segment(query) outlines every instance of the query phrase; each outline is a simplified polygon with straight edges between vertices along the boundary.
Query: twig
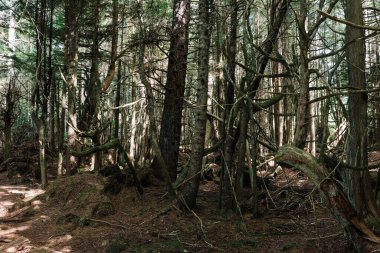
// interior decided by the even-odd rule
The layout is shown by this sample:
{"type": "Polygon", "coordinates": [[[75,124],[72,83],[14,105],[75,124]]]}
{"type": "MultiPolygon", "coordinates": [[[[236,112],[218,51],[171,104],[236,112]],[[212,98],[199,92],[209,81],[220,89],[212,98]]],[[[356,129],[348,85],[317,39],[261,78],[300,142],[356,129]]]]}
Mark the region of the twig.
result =
{"type": "Polygon", "coordinates": [[[339,236],[344,234],[341,232],[338,233],[329,235],[321,237],[308,238],[307,240],[314,240],[327,239],[329,238],[339,236]]]}
{"type": "Polygon", "coordinates": [[[338,18],[322,11],[318,10],[317,11],[317,12],[326,17],[330,19],[349,26],[360,29],[371,30],[376,31],[380,31],[380,27],[370,26],[356,24],[346,20],[338,18]]]}
{"type": "Polygon", "coordinates": [[[129,229],[128,227],[121,225],[113,223],[108,222],[103,220],[99,220],[90,218],[86,218],[86,220],[100,223],[106,224],[110,226],[119,227],[125,229],[129,229]]]}

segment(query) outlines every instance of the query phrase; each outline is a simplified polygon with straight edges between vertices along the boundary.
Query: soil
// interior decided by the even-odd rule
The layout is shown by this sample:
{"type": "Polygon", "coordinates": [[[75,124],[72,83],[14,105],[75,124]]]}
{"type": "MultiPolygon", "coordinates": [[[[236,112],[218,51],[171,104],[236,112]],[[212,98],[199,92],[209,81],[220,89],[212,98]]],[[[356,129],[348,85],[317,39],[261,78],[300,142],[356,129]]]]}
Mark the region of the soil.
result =
{"type": "Polygon", "coordinates": [[[51,180],[46,191],[42,191],[37,183],[30,181],[22,181],[16,184],[7,177],[5,172],[0,174],[0,252],[176,252],[351,252],[348,241],[340,227],[330,213],[308,179],[291,170],[287,170],[262,191],[260,202],[261,217],[254,218],[248,209],[242,209],[242,214],[230,213],[221,214],[218,208],[218,193],[219,185],[211,181],[204,181],[200,188],[196,210],[192,213],[184,213],[166,199],[164,186],[156,185],[144,188],[144,196],[139,196],[134,187],[126,187],[117,196],[106,196],[102,191],[104,180],[102,176],[91,173],[84,173],[69,177],[51,180]]]}

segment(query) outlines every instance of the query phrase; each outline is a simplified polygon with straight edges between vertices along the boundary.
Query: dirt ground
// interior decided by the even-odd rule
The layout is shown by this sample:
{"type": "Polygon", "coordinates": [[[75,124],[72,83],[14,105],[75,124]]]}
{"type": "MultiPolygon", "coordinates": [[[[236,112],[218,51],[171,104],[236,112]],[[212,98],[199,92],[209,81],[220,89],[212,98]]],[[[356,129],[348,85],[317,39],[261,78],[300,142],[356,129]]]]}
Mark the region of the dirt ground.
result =
{"type": "Polygon", "coordinates": [[[7,178],[6,173],[0,173],[0,252],[166,252],[308,252],[352,252],[343,231],[326,208],[321,198],[307,179],[298,173],[288,170],[263,190],[260,196],[260,207],[261,217],[255,219],[247,208],[241,216],[234,213],[221,214],[218,208],[218,191],[219,185],[211,181],[204,181],[200,188],[196,211],[192,213],[184,213],[166,199],[164,186],[150,186],[144,189],[144,196],[139,196],[134,187],[127,187],[117,196],[105,196],[102,192],[104,177],[91,173],[84,173],[70,177],[51,180],[46,191],[42,191],[37,183],[30,181],[14,183],[7,178]]]}

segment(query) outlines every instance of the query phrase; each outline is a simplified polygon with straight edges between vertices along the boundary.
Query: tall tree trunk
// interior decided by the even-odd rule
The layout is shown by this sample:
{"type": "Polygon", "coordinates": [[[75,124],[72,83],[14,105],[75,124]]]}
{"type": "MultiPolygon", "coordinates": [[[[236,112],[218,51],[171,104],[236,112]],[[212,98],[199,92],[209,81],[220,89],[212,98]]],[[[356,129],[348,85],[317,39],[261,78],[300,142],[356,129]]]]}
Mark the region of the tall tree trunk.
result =
{"type": "MultiPolygon", "coordinates": [[[[81,122],[84,125],[80,127],[85,131],[89,131],[92,127],[92,129],[97,129],[100,127],[97,116],[98,112],[98,103],[100,87],[99,70],[99,62],[100,54],[99,50],[100,44],[99,24],[100,20],[100,8],[101,0],[96,0],[91,2],[94,6],[91,6],[93,10],[92,25],[93,25],[92,36],[91,63],[90,76],[89,81],[86,88],[87,96],[85,101],[84,118],[81,122]]],[[[95,171],[98,171],[102,165],[101,164],[101,151],[94,153],[93,155],[93,162],[92,166],[95,171]]],[[[96,133],[90,137],[94,145],[96,146],[100,145],[100,134],[95,131],[96,133]]]]}
{"type": "MultiPolygon", "coordinates": [[[[122,71],[122,63],[120,59],[118,62],[117,76],[116,79],[117,79],[115,97],[115,102],[114,104],[117,109],[114,110],[114,116],[113,114],[114,120],[113,138],[119,139],[120,123],[120,110],[118,107],[120,106],[121,96],[121,87],[123,82],[122,71]]],[[[113,155],[113,162],[118,164],[118,160],[117,151],[115,148],[113,155]]]]}
{"type": "Polygon", "coordinates": [[[308,8],[306,0],[300,0],[300,13],[299,18],[300,18],[298,26],[299,32],[300,61],[299,74],[300,72],[299,83],[300,86],[297,107],[296,122],[294,140],[294,145],[302,150],[305,147],[307,139],[309,127],[310,127],[310,107],[309,102],[310,98],[309,89],[309,83],[310,75],[308,55],[309,51],[310,39],[308,35],[307,24],[307,20],[308,8]]]}
{"type": "MultiPolygon", "coordinates": [[[[347,143],[347,162],[349,166],[358,167],[365,167],[368,165],[367,150],[367,110],[368,98],[366,93],[354,93],[349,94],[348,103],[349,125],[349,131],[347,143]]],[[[355,209],[357,213],[364,215],[371,213],[379,218],[379,211],[374,198],[374,194],[369,179],[369,171],[365,170],[361,171],[348,169],[343,171],[344,177],[344,181],[347,186],[348,199],[355,209]]],[[[346,26],[346,42],[355,41],[346,49],[347,55],[348,87],[353,89],[366,90],[365,62],[365,44],[364,40],[360,40],[365,34],[364,30],[356,28],[350,26],[346,26]]],[[[362,2],[359,0],[346,1],[345,12],[346,20],[359,25],[363,24],[362,2]]],[[[349,233],[355,248],[358,252],[362,252],[362,244],[361,240],[357,240],[356,234],[349,233]]]]}
{"type": "MultiPolygon", "coordinates": [[[[365,167],[368,165],[367,150],[367,112],[368,98],[366,93],[353,93],[349,95],[348,102],[349,124],[349,131],[347,143],[347,162],[350,166],[359,167],[365,167]]],[[[365,44],[364,40],[359,40],[365,35],[364,30],[346,26],[346,42],[355,41],[346,49],[347,57],[348,87],[352,89],[357,89],[364,90],[368,87],[366,86],[365,65],[365,44]]],[[[365,213],[369,211],[375,211],[368,205],[374,205],[373,200],[373,194],[368,181],[368,171],[345,170],[344,172],[347,185],[348,195],[350,201],[358,213],[365,213]]],[[[359,25],[363,24],[363,17],[361,0],[353,0],[346,3],[345,10],[346,19],[351,22],[359,25]]]]}
{"type": "Polygon", "coordinates": [[[237,0],[231,0],[230,7],[231,12],[229,34],[229,40],[227,44],[227,59],[226,86],[225,99],[224,128],[223,138],[225,140],[223,148],[223,158],[220,183],[220,192],[219,205],[220,209],[225,210],[233,208],[233,199],[232,176],[233,157],[236,141],[233,137],[234,127],[234,120],[231,120],[231,124],[228,123],[231,117],[232,109],[234,102],[235,84],[236,80],[235,75],[235,63],[236,57],[237,37],[238,15],[238,5],[237,0]]]}
{"type": "MultiPolygon", "coordinates": [[[[14,54],[16,47],[16,20],[14,16],[14,9],[10,8],[9,12],[8,41],[9,54],[8,55],[8,83],[7,92],[5,96],[5,109],[2,116],[5,123],[4,126],[4,158],[6,159],[11,157],[12,153],[12,135],[13,115],[15,107],[15,83],[16,79],[14,65],[14,54]]],[[[14,5],[13,1],[10,1],[10,5],[13,6],[14,5]]]]}
{"type": "MultiPolygon", "coordinates": [[[[123,82],[122,69],[122,63],[121,59],[119,59],[117,65],[118,65],[117,70],[117,75],[116,80],[117,78],[115,97],[115,107],[119,107],[120,106],[121,96],[121,87],[123,82]]],[[[114,25],[113,32],[113,37],[112,41],[117,44],[118,38],[118,31],[117,33],[118,27],[118,0],[113,0],[113,27],[114,25]]],[[[119,120],[120,116],[120,110],[119,108],[114,111],[114,129],[113,134],[114,138],[118,138],[120,129],[120,124],[119,120]]],[[[123,45],[124,41],[124,28],[122,31],[120,45],[123,45]]],[[[121,24],[124,25],[124,22],[121,24]]]]}
{"type": "MultiPolygon", "coordinates": [[[[268,31],[268,35],[266,39],[263,43],[262,48],[265,53],[257,60],[257,74],[253,79],[247,80],[248,84],[247,89],[249,92],[249,99],[253,101],[259,88],[265,70],[269,60],[269,56],[272,52],[275,44],[281,27],[286,15],[289,3],[289,0],[280,0],[272,5],[271,25],[268,31]]],[[[235,153],[235,148],[237,136],[233,136],[233,117],[228,116],[228,124],[226,128],[225,141],[223,155],[223,166],[221,178],[220,194],[219,207],[223,210],[233,209],[234,205],[234,197],[232,187],[232,182],[231,182],[233,174],[231,170],[235,153]]],[[[231,103],[228,97],[226,97],[226,114],[229,115],[227,106],[231,103]]],[[[236,110],[243,107],[236,104],[236,110]]],[[[246,128],[246,125],[239,125],[239,127],[246,128]]],[[[235,3],[237,9],[237,2],[233,0],[235,3]]],[[[230,31],[231,38],[234,37],[230,31]]],[[[229,44],[229,49],[233,44],[229,44]]],[[[232,95],[228,93],[228,87],[227,90],[227,94],[232,95]]],[[[229,79],[232,76],[228,76],[229,79]]]]}
{"type": "MultiPolygon", "coordinates": [[[[173,18],[171,36],[171,41],[169,53],[167,77],[165,89],[165,95],[159,139],[159,144],[162,155],[171,177],[172,181],[176,180],[176,175],[181,132],[182,114],[184,98],[184,94],[186,79],[188,44],[189,23],[190,17],[190,0],[174,0],[173,7],[173,18]]],[[[162,169],[156,159],[155,159],[152,165],[155,177],[162,178],[162,169]]]]}
{"type": "Polygon", "coordinates": [[[50,0],[50,11],[49,16],[50,14],[49,27],[49,34],[48,57],[48,79],[47,77],[48,82],[47,86],[52,89],[51,90],[49,105],[50,112],[49,115],[49,121],[50,125],[48,131],[49,129],[49,144],[51,149],[55,150],[56,148],[55,122],[55,107],[56,93],[57,91],[54,77],[53,76],[53,65],[52,61],[53,47],[53,23],[54,19],[53,18],[55,5],[54,0],[50,0]]]}
{"type": "Polygon", "coordinates": [[[199,1],[198,13],[199,11],[198,32],[199,39],[198,46],[199,44],[198,59],[198,80],[196,93],[197,99],[196,101],[194,135],[191,147],[191,153],[187,169],[187,174],[182,191],[183,197],[187,205],[187,207],[191,209],[195,207],[196,203],[196,199],[198,191],[200,179],[200,173],[202,166],[203,153],[205,144],[205,138],[207,118],[207,104],[208,84],[209,62],[210,35],[211,31],[209,14],[210,4],[209,0],[199,1]]]}
{"type": "Polygon", "coordinates": [[[67,172],[71,174],[76,172],[77,161],[75,156],[70,155],[70,151],[76,149],[76,144],[77,134],[74,129],[77,129],[77,114],[76,110],[77,92],[77,77],[78,55],[78,29],[77,25],[78,11],[78,0],[65,0],[65,58],[66,78],[66,82],[68,94],[67,105],[69,122],[68,127],[67,148],[66,157],[67,159],[66,164],[66,168],[67,172]]]}
{"type": "MultiPolygon", "coordinates": [[[[162,153],[159,147],[157,129],[155,121],[154,112],[154,97],[152,88],[150,83],[146,77],[145,70],[144,60],[145,52],[145,45],[141,42],[139,46],[138,57],[138,70],[140,79],[146,90],[147,102],[147,106],[146,110],[149,117],[149,123],[151,132],[152,144],[153,148],[156,153],[157,164],[161,167],[163,176],[165,181],[170,198],[172,199],[176,198],[176,193],[174,188],[172,182],[169,171],[164,160],[162,153]]],[[[139,34],[144,34],[141,30],[139,34]]],[[[140,24],[142,28],[142,26],[140,20],[140,24]]]]}
{"type": "Polygon", "coordinates": [[[36,62],[36,79],[31,102],[33,110],[31,116],[38,129],[39,155],[39,163],[42,189],[47,186],[47,179],[46,156],[45,157],[46,149],[46,134],[45,129],[47,121],[48,100],[50,92],[50,88],[46,78],[46,33],[46,0],[37,1],[35,16],[36,24],[36,47],[37,51],[36,62]]]}

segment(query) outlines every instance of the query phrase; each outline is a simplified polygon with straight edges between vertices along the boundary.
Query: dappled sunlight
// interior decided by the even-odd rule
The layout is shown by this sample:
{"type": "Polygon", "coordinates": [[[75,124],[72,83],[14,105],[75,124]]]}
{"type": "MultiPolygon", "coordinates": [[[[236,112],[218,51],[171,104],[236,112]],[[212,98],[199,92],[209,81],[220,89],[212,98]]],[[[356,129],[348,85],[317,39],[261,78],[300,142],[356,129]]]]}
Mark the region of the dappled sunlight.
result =
{"type": "MultiPolygon", "coordinates": [[[[20,203],[25,203],[25,205],[29,205],[27,203],[45,192],[44,190],[37,188],[35,189],[24,186],[8,185],[2,185],[0,188],[0,218],[7,218],[8,215],[13,214],[10,212],[14,211],[17,212],[16,204],[20,207],[20,203]],[[15,208],[16,210],[11,210],[15,208]]],[[[31,202],[31,207],[35,210],[39,209],[42,201],[36,200],[31,202]]]]}
{"type": "Polygon", "coordinates": [[[27,252],[31,250],[32,248],[31,246],[27,245],[30,241],[26,238],[22,237],[20,237],[8,245],[5,245],[1,247],[0,248],[2,251],[3,252],[27,252]]]}
{"type": "Polygon", "coordinates": [[[42,203],[40,200],[36,200],[31,203],[34,210],[39,210],[42,203]]]}
{"type": "Polygon", "coordinates": [[[45,191],[41,189],[37,188],[39,189],[31,189],[24,193],[25,195],[25,199],[23,200],[28,201],[36,197],[37,196],[42,194],[46,192],[45,191]]]}
{"type": "Polygon", "coordinates": [[[0,201],[0,206],[11,206],[15,203],[14,202],[7,200],[5,201],[0,201]]]}
{"type": "Polygon", "coordinates": [[[73,252],[71,247],[70,246],[66,246],[61,249],[62,250],[56,251],[52,251],[55,253],[66,253],[73,252]]]}
{"type": "MultiPolygon", "coordinates": [[[[5,193],[12,194],[22,194],[25,201],[28,201],[39,195],[44,193],[45,191],[41,189],[37,188],[38,189],[32,189],[27,187],[19,186],[11,186],[7,185],[9,186],[0,186],[0,190],[1,189],[5,190],[5,193]]],[[[3,195],[0,195],[1,196],[3,195]]]]}
{"type": "Polygon", "coordinates": [[[52,218],[46,215],[42,215],[38,218],[40,219],[44,222],[52,220],[50,219],[52,218]]]}
{"type": "Polygon", "coordinates": [[[16,232],[24,231],[30,228],[30,226],[28,225],[20,225],[22,226],[14,227],[1,227],[0,230],[0,237],[5,237],[9,238],[10,237],[14,237],[16,232]]]}
{"type": "MultiPolygon", "coordinates": [[[[69,234],[64,234],[66,235],[55,236],[57,237],[52,237],[52,238],[48,240],[48,247],[54,247],[63,243],[70,241],[73,237],[73,236],[69,234]]],[[[72,252],[67,250],[71,250],[71,247],[64,247],[64,251],[61,252],[72,252]]]]}

